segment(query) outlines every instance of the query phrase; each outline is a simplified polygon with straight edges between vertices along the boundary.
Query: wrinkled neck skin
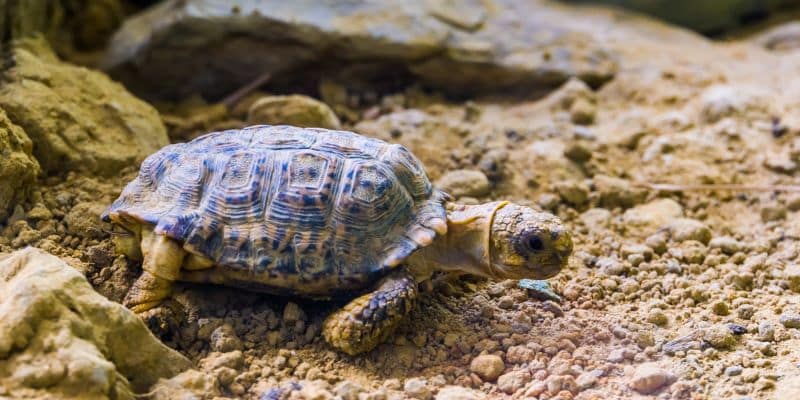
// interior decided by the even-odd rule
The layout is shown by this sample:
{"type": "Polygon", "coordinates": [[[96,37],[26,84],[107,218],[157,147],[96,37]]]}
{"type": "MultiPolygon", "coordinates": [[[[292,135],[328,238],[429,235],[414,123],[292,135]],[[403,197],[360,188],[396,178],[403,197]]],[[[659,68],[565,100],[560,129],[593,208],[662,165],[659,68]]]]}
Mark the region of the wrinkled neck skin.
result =
{"type": "Polygon", "coordinates": [[[434,272],[438,271],[463,273],[492,278],[494,274],[491,268],[491,257],[489,244],[493,219],[497,211],[509,202],[493,202],[479,205],[470,205],[448,204],[447,218],[448,230],[446,234],[437,237],[431,245],[418,250],[411,255],[408,260],[408,269],[418,282],[429,279],[434,272]]]}

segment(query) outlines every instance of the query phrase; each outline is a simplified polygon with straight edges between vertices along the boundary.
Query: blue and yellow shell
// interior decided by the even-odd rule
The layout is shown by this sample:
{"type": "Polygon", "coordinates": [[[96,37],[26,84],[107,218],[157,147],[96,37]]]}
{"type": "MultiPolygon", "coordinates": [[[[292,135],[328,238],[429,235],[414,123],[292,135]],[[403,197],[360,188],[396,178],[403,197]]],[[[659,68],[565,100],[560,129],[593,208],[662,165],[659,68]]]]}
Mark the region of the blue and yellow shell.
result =
{"type": "Polygon", "coordinates": [[[103,216],[105,221],[133,220],[153,226],[153,231],[181,242],[186,251],[212,259],[224,275],[223,282],[248,287],[264,286],[321,295],[334,289],[329,286],[354,287],[373,280],[399,264],[420,246],[427,245],[446,223],[445,202],[448,196],[433,188],[421,164],[406,148],[349,132],[279,126],[254,126],[243,129],[210,133],[187,143],[169,145],[147,158],[141,166],[138,176],[131,182],[103,216]]]}

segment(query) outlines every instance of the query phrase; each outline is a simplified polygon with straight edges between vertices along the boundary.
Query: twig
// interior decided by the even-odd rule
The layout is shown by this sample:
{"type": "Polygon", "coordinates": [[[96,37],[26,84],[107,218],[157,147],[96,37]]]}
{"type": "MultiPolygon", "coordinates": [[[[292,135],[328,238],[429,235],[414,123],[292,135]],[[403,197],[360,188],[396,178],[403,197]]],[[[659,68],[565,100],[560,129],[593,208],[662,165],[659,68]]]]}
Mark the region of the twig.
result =
{"type": "Polygon", "coordinates": [[[633,185],[642,186],[654,190],[671,192],[688,191],[718,190],[737,191],[773,191],[796,192],[800,192],[800,185],[759,185],[737,184],[664,184],[642,183],[636,183],[633,185]]]}
{"type": "Polygon", "coordinates": [[[230,111],[238,102],[262,85],[269,81],[272,76],[271,72],[264,72],[252,81],[241,87],[226,97],[221,101],[230,111]]]}

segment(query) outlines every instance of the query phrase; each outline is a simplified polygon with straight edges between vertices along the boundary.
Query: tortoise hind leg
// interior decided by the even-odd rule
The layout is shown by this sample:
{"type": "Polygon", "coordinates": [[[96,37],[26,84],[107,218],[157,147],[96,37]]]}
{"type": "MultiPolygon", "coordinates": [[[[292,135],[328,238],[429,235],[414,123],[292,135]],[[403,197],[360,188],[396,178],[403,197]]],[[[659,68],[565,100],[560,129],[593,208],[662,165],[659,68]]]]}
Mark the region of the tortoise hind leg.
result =
{"type": "Polygon", "coordinates": [[[149,230],[143,230],[141,248],[144,260],[142,267],[144,271],[127,293],[123,303],[127,307],[136,313],[140,314],[157,306],[171,293],[173,283],[177,278],[186,253],[177,242],[162,235],[156,234],[149,230]]]}
{"type": "Polygon", "coordinates": [[[353,355],[365,352],[370,350],[389,337],[399,323],[414,307],[418,294],[417,284],[413,278],[408,272],[401,268],[380,280],[373,291],[356,298],[341,309],[336,311],[327,318],[323,325],[323,334],[327,342],[336,348],[348,354],[353,355]]]}

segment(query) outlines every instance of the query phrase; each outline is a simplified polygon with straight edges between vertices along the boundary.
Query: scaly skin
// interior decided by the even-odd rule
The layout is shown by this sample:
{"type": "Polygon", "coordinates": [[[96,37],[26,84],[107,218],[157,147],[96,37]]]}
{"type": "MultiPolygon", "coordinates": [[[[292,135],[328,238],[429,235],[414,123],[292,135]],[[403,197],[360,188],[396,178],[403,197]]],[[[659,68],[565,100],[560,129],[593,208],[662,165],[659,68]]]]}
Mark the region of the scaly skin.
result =
{"type": "Polygon", "coordinates": [[[323,324],[323,334],[328,343],[349,355],[353,355],[369,351],[388,338],[402,319],[408,315],[415,305],[418,294],[417,284],[412,276],[403,268],[381,279],[376,286],[375,290],[359,297],[329,316],[323,324]]]}

